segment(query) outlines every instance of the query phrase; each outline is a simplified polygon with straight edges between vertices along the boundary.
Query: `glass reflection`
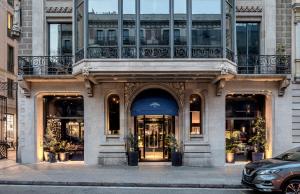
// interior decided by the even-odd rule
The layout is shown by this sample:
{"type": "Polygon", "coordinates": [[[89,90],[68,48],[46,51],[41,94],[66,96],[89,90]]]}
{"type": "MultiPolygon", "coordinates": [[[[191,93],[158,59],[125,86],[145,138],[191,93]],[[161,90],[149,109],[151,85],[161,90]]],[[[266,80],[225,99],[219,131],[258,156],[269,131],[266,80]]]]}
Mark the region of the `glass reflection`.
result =
{"type": "Polygon", "coordinates": [[[169,12],[169,0],[151,0],[153,1],[145,0],[141,0],[141,14],[140,19],[141,17],[140,26],[140,45],[141,43],[140,56],[142,58],[165,58],[170,57],[170,53],[169,40],[170,42],[169,20],[170,17],[169,12]]]}
{"type": "Polygon", "coordinates": [[[49,55],[52,56],[57,56],[72,55],[72,25],[70,24],[49,24],[49,55]]]}
{"type": "Polygon", "coordinates": [[[132,58],[136,57],[136,22],[135,20],[136,16],[136,12],[135,7],[136,9],[135,0],[124,0],[123,3],[123,43],[122,54],[124,58],[132,58]]]}
{"type": "Polygon", "coordinates": [[[186,9],[187,1],[185,0],[174,0],[174,57],[177,58],[183,58],[187,57],[187,50],[188,52],[187,43],[187,18],[186,9]]]}
{"type": "Polygon", "coordinates": [[[195,14],[221,14],[221,1],[219,0],[192,0],[192,13],[195,14]]]}
{"type": "Polygon", "coordinates": [[[118,50],[117,47],[118,43],[117,39],[118,25],[118,0],[89,0],[89,9],[88,7],[89,15],[89,21],[88,25],[89,29],[89,37],[88,42],[89,46],[88,51],[88,56],[91,58],[116,58],[118,54],[118,50]]]}
{"type": "Polygon", "coordinates": [[[221,0],[192,0],[192,7],[193,5],[192,14],[192,57],[197,58],[217,58],[222,57],[221,36],[221,0]]]}

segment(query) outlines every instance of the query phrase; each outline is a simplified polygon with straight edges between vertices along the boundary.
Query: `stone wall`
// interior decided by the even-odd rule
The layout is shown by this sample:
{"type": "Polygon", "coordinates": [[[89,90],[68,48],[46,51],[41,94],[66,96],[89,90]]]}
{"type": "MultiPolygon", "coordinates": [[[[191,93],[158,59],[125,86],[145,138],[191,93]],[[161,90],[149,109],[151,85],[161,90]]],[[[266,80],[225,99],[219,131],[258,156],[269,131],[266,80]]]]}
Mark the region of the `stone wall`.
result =
{"type": "Polygon", "coordinates": [[[276,11],[276,25],[277,27],[276,32],[277,52],[279,55],[278,51],[282,45],[285,47],[285,54],[291,55],[291,51],[292,45],[291,47],[292,35],[292,8],[292,0],[277,0],[276,11]]]}
{"type": "Polygon", "coordinates": [[[19,55],[32,55],[32,0],[22,0],[21,3],[21,8],[22,12],[21,13],[22,31],[20,40],[19,45],[19,55]]]}

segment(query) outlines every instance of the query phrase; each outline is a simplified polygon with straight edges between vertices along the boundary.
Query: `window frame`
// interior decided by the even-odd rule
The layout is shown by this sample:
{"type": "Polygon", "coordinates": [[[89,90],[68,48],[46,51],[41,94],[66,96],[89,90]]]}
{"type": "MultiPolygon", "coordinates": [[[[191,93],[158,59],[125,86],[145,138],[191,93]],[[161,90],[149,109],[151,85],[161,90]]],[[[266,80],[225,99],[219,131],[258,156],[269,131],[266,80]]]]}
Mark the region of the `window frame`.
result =
{"type": "Polygon", "coordinates": [[[203,99],[201,95],[197,93],[193,93],[189,95],[189,100],[188,98],[189,106],[189,133],[191,137],[202,137],[204,135],[203,122],[204,109],[203,106],[203,99]],[[196,112],[191,110],[191,104],[192,106],[191,100],[193,96],[197,96],[197,99],[198,97],[200,101],[199,106],[200,104],[199,111],[197,111],[201,114],[198,115],[200,116],[199,121],[201,123],[197,123],[195,124],[199,124],[200,129],[198,134],[193,134],[192,131],[193,125],[192,116],[192,112],[196,112]]]}
{"type": "Polygon", "coordinates": [[[8,44],[7,47],[7,72],[9,72],[13,74],[14,74],[14,70],[15,58],[14,60],[15,56],[15,52],[14,54],[15,50],[14,47],[8,44]]]}
{"type": "Polygon", "coordinates": [[[115,93],[111,93],[113,94],[109,94],[106,99],[106,135],[111,136],[120,136],[121,130],[121,112],[120,99],[120,95],[115,93]],[[118,101],[118,119],[119,123],[118,124],[118,128],[120,129],[115,129],[111,130],[110,127],[111,123],[110,118],[111,118],[110,109],[110,99],[114,97],[116,97],[118,101]],[[115,131],[117,132],[112,132],[115,131]]]}

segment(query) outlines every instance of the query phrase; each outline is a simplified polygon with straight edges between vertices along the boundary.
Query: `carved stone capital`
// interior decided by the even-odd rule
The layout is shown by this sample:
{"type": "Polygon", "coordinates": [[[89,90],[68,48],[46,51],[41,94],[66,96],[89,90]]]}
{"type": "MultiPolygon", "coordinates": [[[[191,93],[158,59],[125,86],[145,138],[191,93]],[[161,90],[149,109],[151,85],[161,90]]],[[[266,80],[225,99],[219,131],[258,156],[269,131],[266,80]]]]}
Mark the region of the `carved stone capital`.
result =
{"type": "Polygon", "coordinates": [[[225,79],[223,79],[219,80],[216,84],[216,96],[221,96],[223,92],[224,86],[225,88],[225,83],[226,83],[225,79]]]}
{"type": "Polygon", "coordinates": [[[285,78],[287,79],[282,80],[279,85],[278,95],[282,97],[283,96],[284,96],[286,88],[290,85],[290,79],[285,78]]]}
{"type": "Polygon", "coordinates": [[[23,79],[22,77],[18,77],[18,83],[19,85],[22,89],[24,93],[25,98],[26,97],[30,97],[31,95],[31,84],[23,79]]]}
{"type": "Polygon", "coordinates": [[[87,93],[87,94],[89,97],[93,97],[93,89],[94,85],[90,80],[86,79],[85,78],[84,82],[87,93]]]}

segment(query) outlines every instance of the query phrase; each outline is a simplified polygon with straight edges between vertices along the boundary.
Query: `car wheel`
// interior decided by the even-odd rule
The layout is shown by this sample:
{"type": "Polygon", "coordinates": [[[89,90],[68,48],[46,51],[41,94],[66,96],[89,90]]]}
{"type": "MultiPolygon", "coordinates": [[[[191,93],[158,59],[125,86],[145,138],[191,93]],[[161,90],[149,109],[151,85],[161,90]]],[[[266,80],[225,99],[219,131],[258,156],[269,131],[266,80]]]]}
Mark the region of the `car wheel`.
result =
{"type": "Polygon", "coordinates": [[[282,193],[287,194],[300,194],[300,180],[292,180],[288,182],[284,189],[284,192],[282,193]]]}

